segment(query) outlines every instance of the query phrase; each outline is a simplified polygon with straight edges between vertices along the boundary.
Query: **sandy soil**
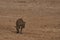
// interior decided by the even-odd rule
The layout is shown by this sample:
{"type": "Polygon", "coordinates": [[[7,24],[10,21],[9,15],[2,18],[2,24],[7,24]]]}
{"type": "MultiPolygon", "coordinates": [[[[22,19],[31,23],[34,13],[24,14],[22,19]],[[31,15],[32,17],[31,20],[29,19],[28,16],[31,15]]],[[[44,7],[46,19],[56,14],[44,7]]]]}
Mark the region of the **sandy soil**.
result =
{"type": "Polygon", "coordinates": [[[0,40],[60,40],[60,0],[0,0],[0,40]],[[23,29],[23,34],[16,34],[16,31],[14,25],[15,27],[15,23],[18,18],[23,18],[23,19],[26,23],[25,29],[23,29]]]}

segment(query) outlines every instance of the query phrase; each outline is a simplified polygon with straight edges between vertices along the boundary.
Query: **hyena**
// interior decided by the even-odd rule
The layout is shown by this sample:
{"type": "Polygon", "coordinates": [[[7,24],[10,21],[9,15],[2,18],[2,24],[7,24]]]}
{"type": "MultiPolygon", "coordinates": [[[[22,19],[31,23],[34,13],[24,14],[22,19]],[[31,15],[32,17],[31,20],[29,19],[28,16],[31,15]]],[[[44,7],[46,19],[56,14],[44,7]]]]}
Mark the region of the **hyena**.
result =
{"type": "Polygon", "coordinates": [[[16,23],[16,28],[18,34],[19,32],[19,28],[20,30],[21,35],[22,33],[22,29],[25,28],[25,23],[22,18],[21,18],[17,20],[16,23]]]}

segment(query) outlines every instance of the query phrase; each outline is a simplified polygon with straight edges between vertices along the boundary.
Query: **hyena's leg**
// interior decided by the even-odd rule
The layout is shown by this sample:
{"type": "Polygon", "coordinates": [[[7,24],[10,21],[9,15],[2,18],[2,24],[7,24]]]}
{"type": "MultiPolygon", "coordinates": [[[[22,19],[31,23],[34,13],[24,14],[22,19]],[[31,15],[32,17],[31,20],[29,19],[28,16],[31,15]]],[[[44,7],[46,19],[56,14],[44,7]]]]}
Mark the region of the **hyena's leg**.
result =
{"type": "Polygon", "coordinates": [[[17,33],[19,33],[19,27],[18,26],[16,27],[17,33]]]}
{"type": "Polygon", "coordinates": [[[22,35],[22,31],[24,27],[25,29],[25,25],[21,25],[20,28],[21,29],[20,32],[22,35]]]}
{"type": "Polygon", "coordinates": [[[21,25],[20,32],[22,35],[22,29],[23,29],[21,25]]]}

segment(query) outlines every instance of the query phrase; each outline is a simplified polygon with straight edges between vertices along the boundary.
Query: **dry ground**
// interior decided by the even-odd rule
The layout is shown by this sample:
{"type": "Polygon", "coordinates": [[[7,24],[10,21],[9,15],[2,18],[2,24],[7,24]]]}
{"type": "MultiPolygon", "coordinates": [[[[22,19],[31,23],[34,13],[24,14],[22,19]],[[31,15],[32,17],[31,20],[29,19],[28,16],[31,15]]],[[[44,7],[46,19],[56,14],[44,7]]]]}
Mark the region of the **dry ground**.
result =
{"type": "Polygon", "coordinates": [[[60,0],[0,0],[0,40],[60,40],[60,0]],[[26,23],[26,26],[24,30],[23,29],[23,34],[16,34],[16,31],[14,25],[15,27],[15,23],[18,18],[21,18],[21,16],[26,23]]]}

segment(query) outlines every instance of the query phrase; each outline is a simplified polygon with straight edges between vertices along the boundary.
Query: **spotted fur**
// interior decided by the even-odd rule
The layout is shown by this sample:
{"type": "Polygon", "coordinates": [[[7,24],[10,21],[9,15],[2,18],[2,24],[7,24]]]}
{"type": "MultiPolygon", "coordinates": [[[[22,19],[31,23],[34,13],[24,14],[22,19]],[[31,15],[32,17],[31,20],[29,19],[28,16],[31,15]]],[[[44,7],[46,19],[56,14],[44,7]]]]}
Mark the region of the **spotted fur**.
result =
{"type": "Polygon", "coordinates": [[[25,28],[25,23],[22,18],[21,18],[17,20],[16,23],[16,27],[17,33],[19,33],[19,29],[20,29],[20,33],[22,33],[22,29],[25,28]]]}

